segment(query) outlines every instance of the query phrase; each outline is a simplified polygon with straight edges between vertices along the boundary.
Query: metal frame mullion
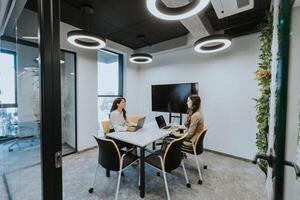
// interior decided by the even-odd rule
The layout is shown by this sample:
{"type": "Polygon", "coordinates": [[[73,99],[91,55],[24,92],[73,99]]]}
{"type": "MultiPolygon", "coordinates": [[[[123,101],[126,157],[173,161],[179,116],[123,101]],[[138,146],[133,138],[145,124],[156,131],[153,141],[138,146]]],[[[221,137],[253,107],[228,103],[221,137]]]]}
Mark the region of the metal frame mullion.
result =
{"type": "Polygon", "coordinates": [[[38,16],[40,32],[40,52],[41,68],[40,72],[41,104],[41,143],[42,177],[42,200],[62,200],[62,168],[55,165],[55,153],[61,151],[61,106],[60,83],[60,30],[59,26],[60,20],[60,0],[38,0],[38,16]]]}
{"type": "Polygon", "coordinates": [[[287,98],[288,82],[289,60],[289,47],[290,37],[291,9],[292,9],[291,5],[290,0],[283,0],[280,2],[279,27],[279,53],[277,73],[277,93],[276,112],[275,121],[276,119],[275,128],[275,152],[276,156],[275,173],[275,187],[274,200],[282,200],[284,195],[284,168],[285,152],[286,130],[287,108],[287,98]]]}

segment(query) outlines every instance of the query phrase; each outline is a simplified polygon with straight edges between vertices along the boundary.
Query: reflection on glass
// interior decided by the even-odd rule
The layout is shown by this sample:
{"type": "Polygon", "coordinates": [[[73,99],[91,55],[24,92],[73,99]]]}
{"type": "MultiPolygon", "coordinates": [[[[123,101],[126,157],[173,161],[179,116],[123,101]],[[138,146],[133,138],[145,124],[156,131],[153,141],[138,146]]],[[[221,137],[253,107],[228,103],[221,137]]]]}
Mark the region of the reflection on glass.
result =
{"type": "Polygon", "coordinates": [[[15,15],[11,15],[11,19],[5,28],[3,35],[1,35],[0,50],[1,48],[0,61],[1,65],[0,72],[0,166],[0,199],[23,199],[21,200],[41,199],[41,176],[40,135],[40,81],[39,72],[40,66],[36,59],[39,55],[38,42],[36,39],[32,39],[24,38],[24,36],[38,36],[38,25],[37,14],[35,11],[28,9],[28,4],[32,4],[35,0],[29,0],[25,6],[20,1],[16,1],[14,12],[19,14],[15,15]]]}
{"type": "Polygon", "coordinates": [[[109,119],[109,115],[111,107],[113,102],[116,97],[98,97],[98,119],[99,129],[101,133],[103,130],[101,125],[101,121],[107,120],[109,119]]]}
{"type": "Polygon", "coordinates": [[[61,107],[62,119],[61,123],[62,127],[62,149],[63,155],[65,155],[76,151],[76,104],[75,100],[76,98],[75,93],[76,89],[75,80],[76,79],[75,72],[75,53],[70,52],[62,50],[61,53],[61,71],[60,69],[61,77],[61,107]]]}

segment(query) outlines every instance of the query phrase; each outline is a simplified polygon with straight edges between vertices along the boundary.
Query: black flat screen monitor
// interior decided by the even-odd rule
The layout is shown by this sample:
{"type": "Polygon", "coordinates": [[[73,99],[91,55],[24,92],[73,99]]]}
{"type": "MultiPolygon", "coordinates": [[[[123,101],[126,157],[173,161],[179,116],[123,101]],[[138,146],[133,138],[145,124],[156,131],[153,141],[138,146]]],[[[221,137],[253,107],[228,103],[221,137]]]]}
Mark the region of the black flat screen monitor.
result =
{"type": "Polygon", "coordinates": [[[176,84],[156,85],[152,85],[152,111],[159,112],[184,113],[188,112],[187,111],[187,104],[186,106],[187,98],[192,94],[198,94],[198,83],[182,83],[180,84],[176,84]]]}

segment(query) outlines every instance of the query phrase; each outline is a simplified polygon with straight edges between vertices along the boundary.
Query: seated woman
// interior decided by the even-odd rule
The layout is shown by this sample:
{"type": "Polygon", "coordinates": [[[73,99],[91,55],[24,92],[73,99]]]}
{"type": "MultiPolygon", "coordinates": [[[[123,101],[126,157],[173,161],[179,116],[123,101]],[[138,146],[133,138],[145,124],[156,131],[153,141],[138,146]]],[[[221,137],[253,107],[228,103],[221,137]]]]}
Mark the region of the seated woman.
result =
{"type": "MultiPolygon", "coordinates": [[[[112,105],[110,115],[109,114],[110,122],[110,132],[114,132],[131,131],[135,131],[135,127],[131,127],[131,126],[136,124],[128,122],[125,109],[126,105],[126,99],[122,97],[120,97],[115,99],[112,105]]],[[[114,139],[114,140],[117,144],[119,148],[127,147],[127,149],[129,149],[133,147],[133,145],[117,140],[114,139]]],[[[134,153],[135,153],[135,151],[131,152],[134,153]]]]}
{"type": "MultiPolygon", "coordinates": [[[[184,122],[184,127],[180,127],[186,129],[184,133],[187,134],[185,140],[195,142],[196,139],[198,135],[196,134],[201,132],[204,128],[204,121],[202,113],[200,109],[201,107],[201,100],[199,96],[197,95],[192,95],[188,97],[187,104],[188,109],[187,112],[187,119],[185,123],[184,122]]],[[[177,137],[181,137],[182,135],[183,134],[176,131],[172,131],[171,135],[177,137]]],[[[192,144],[189,142],[184,142],[184,146],[185,145],[191,146],[192,144]]],[[[167,144],[170,139],[167,139],[167,140],[163,142],[167,144]]]]}
{"type": "Polygon", "coordinates": [[[135,131],[135,127],[130,127],[135,125],[136,124],[128,122],[125,109],[126,105],[126,99],[122,97],[118,97],[120,98],[116,98],[113,103],[111,108],[109,117],[110,119],[110,132],[114,132],[131,131],[135,131]]]}

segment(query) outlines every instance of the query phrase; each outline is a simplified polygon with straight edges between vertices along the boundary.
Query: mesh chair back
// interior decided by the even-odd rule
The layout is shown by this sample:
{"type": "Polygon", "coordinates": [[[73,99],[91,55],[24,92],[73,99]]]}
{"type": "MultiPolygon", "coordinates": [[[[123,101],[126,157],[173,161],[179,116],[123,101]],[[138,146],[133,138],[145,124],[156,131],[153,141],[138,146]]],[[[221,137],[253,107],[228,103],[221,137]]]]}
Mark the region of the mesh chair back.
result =
{"type": "Polygon", "coordinates": [[[168,172],[170,172],[175,169],[180,165],[182,158],[181,148],[184,138],[187,135],[184,135],[184,136],[178,139],[175,139],[171,142],[168,145],[165,150],[163,159],[165,167],[165,171],[168,172]]]}
{"type": "Polygon", "coordinates": [[[104,168],[113,171],[119,171],[120,165],[120,159],[121,159],[119,150],[118,150],[117,146],[114,141],[110,139],[94,137],[96,139],[99,149],[98,159],[98,163],[104,168]]]}
{"type": "Polygon", "coordinates": [[[202,153],[203,153],[203,144],[204,138],[208,129],[209,128],[204,128],[200,134],[199,135],[195,143],[196,150],[196,154],[198,155],[202,153]]]}

